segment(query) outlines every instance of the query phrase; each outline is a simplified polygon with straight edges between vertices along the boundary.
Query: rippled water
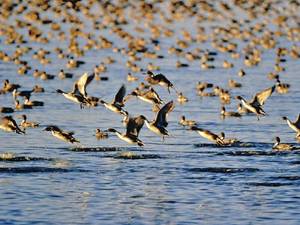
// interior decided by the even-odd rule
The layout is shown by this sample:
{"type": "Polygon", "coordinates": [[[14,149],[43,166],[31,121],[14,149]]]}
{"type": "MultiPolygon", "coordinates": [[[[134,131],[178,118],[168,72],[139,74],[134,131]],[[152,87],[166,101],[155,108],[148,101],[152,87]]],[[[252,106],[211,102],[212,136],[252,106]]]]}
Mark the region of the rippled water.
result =
{"type": "MultiPolygon", "coordinates": [[[[110,78],[107,82],[92,82],[88,88],[88,93],[108,100],[112,99],[120,86],[125,83],[128,91],[134,89],[137,83],[127,83],[126,78],[128,71],[125,66],[125,59],[108,49],[88,51],[84,59],[86,64],[73,71],[76,77],[71,80],[42,81],[29,75],[20,76],[16,72],[17,66],[11,63],[0,62],[0,80],[9,79],[22,85],[23,90],[31,89],[34,84],[39,84],[46,88],[46,93],[34,94],[32,100],[43,100],[46,106],[15,113],[14,117],[24,113],[28,114],[28,120],[39,121],[42,126],[36,129],[28,129],[25,136],[4,132],[0,132],[0,151],[15,153],[14,157],[7,159],[0,159],[0,224],[28,223],[55,224],[246,224],[300,224],[299,204],[300,166],[300,151],[276,153],[272,151],[273,137],[280,136],[283,142],[295,143],[294,134],[280,117],[285,116],[294,119],[299,114],[300,98],[300,66],[299,61],[289,58],[285,64],[286,71],[282,75],[282,80],[291,84],[290,92],[286,95],[273,94],[264,106],[268,115],[259,121],[253,116],[245,116],[240,119],[230,118],[223,120],[219,117],[220,104],[218,98],[201,98],[196,95],[195,85],[199,81],[207,81],[225,87],[228,79],[233,78],[243,83],[243,88],[232,90],[232,96],[242,95],[249,99],[254,93],[275,84],[266,78],[266,74],[272,71],[275,50],[266,51],[262,54],[263,62],[257,67],[245,68],[247,75],[241,78],[236,75],[239,69],[244,67],[242,59],[231,60],[235,66],[231,69],[222,69],[221,62],[229,56],[225,54],[218,55],[214,64],[218,68],[211,70],[201,70],[198,62],[189,62],[190,67],[177,69],[174,64],[178,58],[173,55],[168,55],[167,50],[174,42],[170,39],[161,39],[161,54],[168,57],[161,59],[147,59],[140,63],[143,68],[150,61],[161,67],[161,72],[174,82],[175,86],[189,98],[189,102],[183,105],[176,104],[175,110],[169,114],[169,129],[171,136],[163,140],[146,129],[142,129],[140,137],[145,143],[145,147],[139,148],[128,145],[112,135],[106,140],[97,141],[93,135],[96,128],[105,129],[112,127],[124,131],[120,116],[112,113],[103,107],[80,109],[78,105],[72,103],[55,93],[55,89],[70,90],[74,81],[85,71],[92,72],[92,68],[106,57],[111,56],[117,60],[116,64],[109,65],[106,75],[110,78]],[[242,146],[221,148],[209,143],[193,132],[181,127],[178,123],[179,117],[184,114],[188,118],[197,120],[200,126],[218,133],[224,131],[228,137],[237,137],[247,144],[242,146]],[[42,130],[48,124],[55,124],[64,129],[73,131],[83,146],[75,147],[58,140],[42,130]],[[129,158],[122,155],[123,151],[130,151],[136,154],[129,158]]],[[[58,59],[51,54],[52,64],[48,66],[42,66],[33,60],[31,53],[24,57],[35,68],[46,70],[49,74],[57,74],[67,61],[58,59]]],[[[126,104],[126,109],[134,115],[143,114],[151,118],[155,116],[149,104],[133,99],[126,104]]],[[[169,93],[162,87],[155,88],[166,102],[177,97],[174,92],[169,93]]],[[[9,106],[13,104],[11,95],[0,95],[1,105],[9,106]]],[[[172,26],[177,32],[191,22],[186,21],[172,26]]],[[[103,33],[121,47],[123,43],[116,37],[105,32],[103,33]]],[[[16,45],[7,46],[2,43],[0,49],[11,53],[16,45]]],[[[279,46],[292,46],[284,39],[279,39],[279,46]]],[[[233,99],[231,105],[225,107],[234,110],[238,102],[233,99]]],[[[58,45],[59,41],[53,41],[47,48],[52,49],[58,45]]],[[[200,48],[211,49],[210,44],[198,44],[200,48]]],[[[144,75],[137,73],[141,82],[144,75]]],[[[42,45],[31,44],[37,48],[42,45]]]]}

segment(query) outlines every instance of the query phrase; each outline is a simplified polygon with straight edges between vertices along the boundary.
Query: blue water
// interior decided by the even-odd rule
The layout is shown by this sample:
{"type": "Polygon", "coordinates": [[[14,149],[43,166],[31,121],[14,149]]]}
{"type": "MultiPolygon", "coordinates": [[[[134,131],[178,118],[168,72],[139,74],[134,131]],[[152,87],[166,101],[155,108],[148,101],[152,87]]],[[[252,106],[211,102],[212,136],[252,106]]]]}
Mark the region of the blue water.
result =
{"type": "MultiPolygon", "coordinates": [[[[182,38],[181,29],[184,28],[194,35],[197,24],[194,18],[188,18],[167,26],[175,31],[175,36],[171,38],[160,37],[161,47],[159,54],[166,56],[162,59],[145,59],[137,64],[145,69],[149,61],[160,67],[160,72],[166,75],[190,101],[183,105],[177,104],[174,90],[169,94],[166,89],[158,86],[154,88],[166,103],[173,99],[176,103],[175,110],[168,115],[170,137],[163,140],[144,127],[141,131],[140,138],[146,145],[142,148],[129,145],[111,134],[108,139],[97,141],[93,135],[96,128],[104,130],[110,127],[125,131],[121,123],[122,117],[102,107],[80,109],[79,105],[72,103],[54,92],[57,88],[70,91],[75,80],[85,72],[91,73],[93,68],[110,55],[118,62],[107,66],[107,71],[103,75],[109,77],[109,81],[94,81],[88,86],[87,93],[111,101],[121,85],[125,84],[128,92],[138,86],[137,82],[130,83],[125,79],[129,70],[125,65],[127,58],[109,49],[92,49],[79,59],[86,63],[75,70],[67,70],[65,66],[68,59],[58,59],[53,52],[48,57],[52,60],[52,64],[44,66],[32,58],[33,50],[23,57],[33,69],[43,70],[51,74],[57,74],[60,69],[74,73],[73,79],[43,81],[32,76],[33,70],[22,76],[17,74],[17,65],[0,61],[0,80],[8,79],[13,83],[18,83],[22,86],[21,90],[29,90],[37,83],[45,88],[45,93],[33,94],[32,100],[45,101],[45,106],[14,113],[13,117],[19,121],[18,115],[26,114],[29,121],[37,121],[41,123],[40,128],[26,130],[26,136],[0,131],[0,152],[15,153],[15,159],[0,161],[0,224],[272,224],[300,224],[299,173],[300,151],[277,153],[271,150],[275,136],[280,136],[283,142],[297,145],[294,133],[280,117],[286,116],[294,120],[299,113],[300,99],[299,60],[286,56],[287,62],[281,64],[287,70],[280,73],[282,82],[292,84],[289,93],[285,95],[273,94],[267,101],[264,108],[268,115],[257,121],[255,116],[248,115],[241,118],[227,118],[223,120],[219,117],[220,107],[219,98],[200,98],[196,93],[196,82],[201,81],[208,81],[227,89],[227,79],[234,79],[243,84],[243,88],[231,90],[231,96],[242,95],[248,100],[257,92],[274,85],[274,80],[267,80],[267,74],[273,71],[275,59],[275,50],[263,50],[262,61],[257,67],[245,68],[243,58],[231,59],[229,54],[219,52],[214,63],[217,69],[201,70],[199,60],[188,62],[185,58],[167,54],[168,48],[175,45],[176,37],[182,38]],[[181,115],[198,122],[199,126],[217,133],[224,131],[228,137],[235,137],[247,143],[240,147],[217,147],[195,133],[177,124],[181,115]],[[41,129],[50,124],[56,125],[65,130],[74,131],[76,137],[82,144],[76,147],[60,141],[41,129]],[[133,159],[120,157],[124,151],[134,152],[139,158],[133,159]],[[224,59],[234,63],[234,67],[230,69],[221,68],[224,59]],[[176,68],[175,64],[178,59],[191,65],[186,68],[176,68]],[[236,75],[242,67],[248,75],[241,78],[236,75]]],[[[150,104],[132,98],[125,107],[132,115],[144,114],[149,118],[155,117],[150,104]]],[[[88,24],[86,30],[105,37],[114,42],[114,47],[127,47],[126,43],[107,30],[95,32],[88,24]]],[[[68,45],[53,38],[48,45],[28,42],[27,46],[32,46],[36,51],[41,47],[51,50],[59,46],[63,48],[68,45]]],[[[0,95],[0,106],[13,106],[12,95],[0,95]]],[[[0,50],[12,54],[17,45],[4,45],[5,38],[1,36],[0,50]]],[[[282,37],[277,39],[278,46],[290,48],[292,44],[300,45],[297,41],[292,42],[282,37]]],[[[209,42],[191,44],[187,50],[198,48],[213,50],[209,42]]],[[[231,104],[225,106],[228,111],[236,110],[238,102],[233,98],[231,104]]],[[[139,78],[139,82],[144,81],[144,76],[141,72],[133,74],[139,78]]],[[[132,32],[136,22],[124,26],[132,32]]],[[[237,40],[239,53],[245,43],[237,40]]],[[[13,24],[16,16],[12,16],[5,23],[13,24]]],[[[137,35],[149,38],[151,34],[147,33],[137,35]]],[[[45,12],[40,15],[51,16],[51,12],[45,12]]],[[[205,21],[204,26],[211,27],[211,23],[205,21]]],[[[69,25],[63,25],[66,31],[69,25]]],[[[37,25],[47,31],[42,25],[37,25]]],[[[26,33],[24,28],[20,33],[26,33]]]]}

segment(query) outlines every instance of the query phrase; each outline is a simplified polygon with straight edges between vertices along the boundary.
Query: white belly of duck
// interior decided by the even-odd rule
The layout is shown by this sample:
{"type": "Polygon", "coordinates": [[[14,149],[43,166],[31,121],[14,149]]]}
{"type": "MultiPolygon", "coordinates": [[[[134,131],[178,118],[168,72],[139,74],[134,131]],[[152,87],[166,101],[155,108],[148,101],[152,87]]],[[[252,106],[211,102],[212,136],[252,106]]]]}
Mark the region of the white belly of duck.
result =
{"type": "Polygon", "coordinates": [[[116,133],[117,136],[122,140],[130,144],[134,144],[137,142],[128,137],[123,135],[124,134],[116,133]]]}
{"type": "Polygon", "coordinates": [[[78,99],[78,98],[73,95],[69,93],[63,93],[63,96],[67,99],[74,102],[79,103],[80,103],[78,99]]]}
{"type": "Polygon", "coordinates": [[[147,121],[145,121],[146,125],[148,128],[150,130],[155,133],[159,135],[163,135],[162,134],[159,128],[158,128],[147,121]]]}

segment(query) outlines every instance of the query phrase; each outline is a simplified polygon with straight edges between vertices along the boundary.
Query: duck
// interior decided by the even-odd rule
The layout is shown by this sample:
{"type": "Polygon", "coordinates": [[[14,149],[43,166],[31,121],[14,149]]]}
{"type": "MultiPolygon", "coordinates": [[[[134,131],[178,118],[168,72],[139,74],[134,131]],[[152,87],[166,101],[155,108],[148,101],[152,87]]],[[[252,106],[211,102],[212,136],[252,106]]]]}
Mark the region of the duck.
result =
{"type": "Polygon", "coordinates": [[[130,117],[126,125],[126,133],[121,133],[115,129],[114,128],[110,128],[104,131],[105,132],[110,132],[114,133],[122,140],[130,144],[136,144],[139,146],[144,146],[144,144],[138,137],[139,134],[142,127],[143,127],[145,119],[147,119],[142,115],[132,118],[130,117]]]}
{"type": "Polygon", "coordinates": [[[126,93],[126,88],[124,84],[120,87],[120,88],[115,96],[114,100],[110,103],[108,103],[101,99],[99,102],[103,105],[108,109],[112,111],[125,116],[128,115],[128,112],[123,109],[124,105],[124,101],[123,100],[126,93]]]}
{"type": "Polygon", "coordinates": [[[14,89],[12,93],[13,97],[14,98],[18,97],[17,96],[30,98],[31,94],[32,94],[33,90],[27,90],[21,91],[17,91],[17,89],[14,89]]]}
{"type": "Polygon", "coordinates": [[[82,96],[83,96],[85,104],[89,106],[97,106],[98,104],[99,98],[93,96],[89,96],[87,93],[86,89],[88,85],[92,82],[95,77],[95,74],[88,75],[88,73],[84,73],[74,84],[73,93],[77,93],[82,96]]]}
{"type": "Polygon", "coordinates": [[[167,87],[169,94],[170,92],[170,88],[172,88],[177,92],[174,86],[164,75],[160,73],[161,74],[155,74],[149,70],[148,69],[147,74],[146,72],[147,76],[145,79],[149,84],[153,85],[157,85],[157,84],[161,86],[167,87]]]}
{"type": "Polygon", "coordinates": [[[196,121],[192,120],[187,120],[185,116],[183,114],[180,118],[179,123],[180,125],[185,126],[194,126],[198,123],[196,121]]]}
{"type": "Polygon", "coordinates": [[[128,73],[127,76],[127,81],[129,82],[133,82],[138,80],[138,77],[136,77],[130,73],[128,73]]]}
{"type": "Polygon", "coordinates": [[[23,115],[21,115],[22,120],[19,126],[25,128],[23,129],[28,128],[34,128],[39,127],[39,123],[33,122],[31,122],[27,121],[27,117],[24,113],[23,115]]]}
{"type": "Polygon", "coordinates": [[[177,96],[177,101],[181,104],[188,102],[188,98],[184,96],[182,92],[179,92],[177,96]]]}
{"type": "Polygon", "coordinates": [[[13,118],[12,116],[4,116],[6,117],[2,117],[1,120],[0,125],[0,129],[4,130],[6,132],[16,132],[18,134],[25,134],[25,131],[21,130],[14,119],[13,118]]]}
{"type": "Polygon", "coordinates": [[[24,99],[25,97],[24,104],[24,105],[29,106],[44,106],[44,102],[40,101],[31,101],[29,97],[25,96],[24,99]]]}
{"type": "Polygon", "coordinates": [[[229,88],[241,88],[242,86],[242,84],[235,81],[236,80],[230,79],[229,78],[228,83],[229,88]]]}
{"type": "Polygon", "coordinates": [[[68,73],[64,72],[64,71],[62,68],[58,74],[58,77],[61,79],[71,78],[70,79],[74,76],[73,75],[72,73],[68,73]]]}
{"type": "Polygon", "coordinates": [[[126,102],[130,96],[135,96],[145,102],[152,104],[159,104],[157,105],[163,104],[163,102],[155,90],[151,87],[149,88],[151,89],[144,91],[142,91],[138,89],[136,89],[130,93],[130,94],[126,96],[126,102]]]}
{"type": "Polygon", "coordinates": [[[35,85],[32,90],[34,93],[41,93],[45,92],[44,88],[38,85],[35,85]]]}
{"type": "Polygon", "coordinates": [[[6,79],[5,81],[4,79],[3,86],[2,90],[6,93],[9,92],[12,92],[16,89],[20,88],[21,86],[22,85],[10,83],[8,79],[6,79]]]}
{"type": "Polygon", "coordinates": [[[190,130],[195,131],[201,136],[206,139],[218,145],[225,145],[222,139],[216,134],[208,130],[203,129],[196,126],[192,126],[191,125],[190,130]]]}
{"type": "Polygon", "coordinates": [[[296,148],[296,147],[290,144],[280,143],[280,139],[279,137],[275,137],[275,142],[273,146],[272,147],[273,150],[282,151],[286,151],[295,150],[296,148]]]}
{"type": "Polygon", "coordinates": [[[104,139],[108,138],[108,134],[106,132],[99,130],[101,129],[96,129],[96,131],[95,136],[97,140],[104,139]]]}
{"type": "Polygon", "coordinates": [[[238,76],[241,77],[242,77],[246,75],[246,73],[242,68],[240,71],[239,69],[238,76]]]}
{"type": "Polygon", "coordinates": [[[236,99],[240,100],[243,106],[244,107],[251,112],[256,114],[258,120],[259,120],[259,116],[265,116],[266,114],[262,107],[267,99],[271,96],[274,91],[276,86],[275,85],[262,91],[256,94],[251,101],[246,101],[243,97],[239,96],[236,97],[236,99]]]}
{"type": "Polygon", "coordinates": [[[18,101],[20,100],[15,99],[15,109],[18,110],[28,109],[32,109],[32,106],[30,105],[22,104],[18,101]]]}
{"type": "Polygon", "coordinates": [[[221,108],[221,112],[220,113],[222,117],[241,117],[242,115],[238,112],[230,112],[226,111],[225,107],[224,106],[221,108]]]}
{"type": "Polygon", "coordinates": [[[219,138],[223,141],[223,145],[227,146],[231,146],[235,144],[240,143],[240,141],[238,139],[234,138],[225,138],[225,133],[223,132],[221,132],[219,137],[221,137],[219,138]]]}
{"type": "Polygon", "coordinates": [[[293,122],[285,116],[281,118],[283,119],[283,120],[287,122],[288,126],[297,133],[298,136],[300,133],[300,114],[299,114],[296,121],[294,122],[293,122]]]}
{"type": "Polygon", "coordinates": [[[81,143],[73,137],[74,133],[75,132],[67,132],[62,130],[58,127],[54,125],[50,125],[45,128],[44,131],[51,131],[51,134],[55,137],[61,140],[72,144],[77,143],[81,143]]]}
{"type": "Polygon", "coordinates": [[[288,93],[290,86],[290,84],[285,83],[281,83],[280,79],[279,81],[279,77],[277,74],[276,81],[276,89],[277,93],[281,94],[285,94],[288,93]]]}
{"type": "Polygon", "coordinates": [[[149,121],[146,117],[145,119],[145,123],[148,129],[153,132],[161,136],[163,136],[162,137],[164,141],[164,136],[168,136],[169,134],[166,128],[168,126],[167,117],[168,113],[169,113],[173,110],[175,106],[173,101],[169,101],[171,102],[166,103],[158,112],[155,119],[153,121],[149,121]]]}

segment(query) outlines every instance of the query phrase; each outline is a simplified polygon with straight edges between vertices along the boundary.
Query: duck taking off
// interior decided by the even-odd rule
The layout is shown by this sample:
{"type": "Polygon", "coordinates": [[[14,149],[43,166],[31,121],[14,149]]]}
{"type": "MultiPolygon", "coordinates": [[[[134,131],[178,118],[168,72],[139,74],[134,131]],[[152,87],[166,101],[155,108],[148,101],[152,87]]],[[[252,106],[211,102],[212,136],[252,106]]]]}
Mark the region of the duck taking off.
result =
{"type": "Polygon", "coordinates": [[[196,131],[199,135],[216,144],[222,146],[226,145],[225,144],[222,139],[221,137],[220,137],[216,134],[208,130],[203,129],[196,126],[193,126],[189,129],[195,131],[196,131]]]}
{"type": "Polygon", "coordinates": [[[113,128],[110,128],[104,131],[105,132],[110,132],[114,133],[122,140],[130,144],[136,144],[139,146],[144,146],[144,144],[138,137],[140,131],[144,124],[144,122],[146,118],[142,115],[140,115],[140,116],[132,118],[130,117],[127,123],[126,128],[126,133],[123,133],[123,134],[113,128]]]}
{"type": "Polygon", "coordinates": [[[114,100],[110,103],[105,102],[104,100],[103,100],[98,101],[105,106],[108,109],[112,111],[120,114],[125,116],[128,115],[128,112],[123,109],[124,105],[124,101],[123,100],[126,93],[126,89],[124,84],[123,84],[115,96],[114,100]]]}
{"type": "Polygon", "coordinates": [[[47,127],[43,130],[46,131],[51,131],[52,135],[57,138],[64,141],[72,144],[77,143],[81,143],[73,137],[74,133],[75,132],[68,132],[61,130],[59,127],[52,125],[47,127]]]}
{"type": "Polygon", "coordinates": [[[258,120],[259,120],[259,116],[263,116],[266,115],[266,114],[262,107],[267,99],[268,98],[271,96],[274,91],[276,86],[275,85],[262,91],[256,94],[251,101],[246,101],[243,97],[239,96],[235,97],[239,100],[240,100],[243,106],[244,107],[251,112],[256,114],[258,120]]]}

